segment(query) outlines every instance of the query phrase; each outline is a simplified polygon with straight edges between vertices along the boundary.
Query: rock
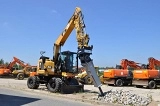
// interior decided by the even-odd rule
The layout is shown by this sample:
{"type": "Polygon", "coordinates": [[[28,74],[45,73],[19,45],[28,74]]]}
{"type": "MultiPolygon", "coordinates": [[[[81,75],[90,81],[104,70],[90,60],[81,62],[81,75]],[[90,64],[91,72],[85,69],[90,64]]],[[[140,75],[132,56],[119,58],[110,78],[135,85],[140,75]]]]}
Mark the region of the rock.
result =
{"type": "Polygon", "coordinates": [[[141,106],[145,106],[149,104],[149,102],[150,104],[152,100],[151,96],[144,97],[134,94],[133,95],[130,91],[116,90],[111,90],[107,92],[104,97],[97,97],[98,102],[99,101],[102,101],[108,103],[114,103],[126,105],[141,106]]]}

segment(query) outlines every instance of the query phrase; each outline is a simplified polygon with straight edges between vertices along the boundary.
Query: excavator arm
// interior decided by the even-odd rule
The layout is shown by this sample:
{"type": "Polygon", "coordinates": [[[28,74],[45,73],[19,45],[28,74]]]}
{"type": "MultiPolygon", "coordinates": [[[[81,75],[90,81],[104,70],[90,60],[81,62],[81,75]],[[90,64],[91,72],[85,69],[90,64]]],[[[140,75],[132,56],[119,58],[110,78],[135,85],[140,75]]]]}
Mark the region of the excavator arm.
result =
{"type": "Polygon", "coordinates": [[[61,46],[63,46],[65,42],[73,30],[74,28],[76,31],[76,36],[78,44],[78,49],[77,54],[78,52],[78,58],[80,59],[81,63],[81,65],[87,69],[87,73],[93,80],[95,88],[96,87],[98,87],[102,96],[104,95],[102,91],[101,86],[102,85],[98,76],[95,70],[93,62],[90,56],[92,53],[93,46],[90,46],[88,45],[89,41],[89,36],[85,31],[85,26],[83,18],[83,15],[80,8],[78,7],[76,7],[74,14],[73,14],[64,30],[60,35],[54,44],[53,53],[53,61],[54,61],[56,65],[56,63],[58,59],[58,55],[60,51],[61,46]]]}
{"type": "Polygon", "coordinates": [[[152,69],[156,69],[156,66],[160,66],[160,61],[152,57],[150,57],[149,59],[148,57],[149,67],[147,68],[152,69]]]}
{"type": "Polygon", "coordinates": [[[141,66],[137,65],[141,63],[136,63],[136,62],[125,59],[122,59],[121,62],[122,69],[128,69],[128,65],[129,66],[136,69],[141,69],[141,66]]]}
{"type": "Polygon", "coordinates": [[[88,34],[85,33],[85,25],[83,20],[83,16],[80,8],[78,7],[76,7],[74,14],[72,16],[68,22],[68,23],[64,30],[59,36],[55,43],[54,44],[54,49],[53,47],[54,53],[53,51],[54,56],[54,60],[56,61],[58,57],[58,54],[60,50],[60,47],[63,46],[69,36],[73,30],[74,28],[76,31],[76,36],[78,44],[78,48],[81,48],[85,46],[86,47],[88,47],[89,38],[88,34]]]}
{"type": "Polygon", "coordinates": [[[17,63],[21,65],[23,67],[25,67],[29,65],[24,63],[26,62],[24,62],[16,57],[13,57],[13,61],[8,65],[8,67],[10,70],[13,66],[14,65],[17,63]]]}

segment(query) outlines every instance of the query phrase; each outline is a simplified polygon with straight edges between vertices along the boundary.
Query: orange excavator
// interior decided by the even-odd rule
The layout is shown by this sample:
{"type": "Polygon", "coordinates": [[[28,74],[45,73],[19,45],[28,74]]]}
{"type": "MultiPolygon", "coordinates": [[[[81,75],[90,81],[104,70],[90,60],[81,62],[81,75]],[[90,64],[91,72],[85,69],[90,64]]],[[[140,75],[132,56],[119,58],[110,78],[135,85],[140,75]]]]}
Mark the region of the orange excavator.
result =
{"type": "Polygon", "coordinates": [[[3,76],[5,75],[6,76],[10,75],[13,69],[14,64],[15,65],[17,58],[15,57],[13,57],[13,61],[11,62],[10,63],[7,67],[7,65],[2,65],[0,68],[0,75],[3,76]]]}
{"type": "Polygon", "coordinates": [[[28,66],[28,64],[21,60],[16,57],[13,57],[13,61],[8,65],[8,68],[12,68],[14,64],[15,65],[17,62],[20,66],[24,67],[28,66]]]}
{"type": "Polygon", "coordinates": [[[15,69],[17,70],[12,70],[12,77],[13,75],[15,79],[16,78],[19,80],[23,80],[24,78],[29,76],[30,72],[30,70],[31,72],[34,66],[31,66],[23,61],[15,57],[13,57],[14,59],[14,61],[9,65],[13,66],[14,64],[18,63],[19,65],[23,67],[23,69],[19,70],[15,69]],[[13,64],[13,65],[12,65],[12,64],[13,64]]]}
{"type": "Polygon", "coordinates": [[[25,67],[29,65],[27,64],[26,64],[21,60],[16,57],[13,57],[13,61],[11,62],[10,63],[8,66],[4,65],[0,66],[0,75],[2,76],[7,75],[5,76],[11,75],[13,70],[14,70],[13,66],[17,63],[21,65],[23,67],[25,67]]]}
{"type": "Polygon", "coordinates": [[[2,76],[9,75],[11,72],[11,70],[6,67],[8,66],[4,65],[1,65],[0,68],[0,76],[2,76]]]}
{"type": "Polygon", "coordinates": [[[104,84],[105,83],[109,85],[115,85],[117,86],[130,85],[128,84],[132,85],[133,74],[132,71],[134,69],[141,69],[141,66],[137,65],[140,63],[136,63],[136,62],[125,59],[122,59],[121,61],[121,65],[117,65],[116,68],[117,69],[110,69],[104,70],[103,77],[101,77],[101,82],[102,80],[104,84]]]}
{"type": "Polygon", "coordinates": [[[145,86],[150,89],[154,89],[158,86],[156,85],[160,85],[160,69],[159,71],[160,67],[160,61],[152,57],[150,57],[149,59],[148,57],[148,62],[150,62],[146,65],[143,65],[143,69],[139,70],[134,70],[133,73],[133,84],[137,86],[136,87],[140,88],[141,87],[145,86]]]}

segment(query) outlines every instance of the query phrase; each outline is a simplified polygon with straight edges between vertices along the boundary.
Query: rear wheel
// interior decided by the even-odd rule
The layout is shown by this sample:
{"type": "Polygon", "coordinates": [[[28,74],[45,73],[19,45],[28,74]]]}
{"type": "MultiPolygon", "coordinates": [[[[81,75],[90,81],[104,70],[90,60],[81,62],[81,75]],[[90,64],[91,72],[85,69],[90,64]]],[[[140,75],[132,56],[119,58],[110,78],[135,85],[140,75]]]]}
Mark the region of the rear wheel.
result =
{"type": "Polygon", "coordinates": [[[37,89],[39,86],[39,78],[35,76],[32,76],[28,78],[27,83],[28,88],[33,89],[37,89]]]}
{"type": "Polygon", "coordinates": [[[148,87],[150,89],[155,89],[157,86],[155,81],[151,80],[150,82],[149,80],[148,87]]]}
{"type": "Polygon", "coordinates": [[[117,79],[115,83],[116,86],[123,86],[123,82],[122,79],[117,79]]]}
{"type": "Polygon", "coordinates": [[[50,79],[47,85],[47,89],[51,92],[55,93],[59,91],[60,91],[62,82],[63,81],[59,78],[53,78],[51,79],[50,79]]]}
{"type": "Polygon", "coordinates": [[[17,77],[19,81],[20,80],[23,80],[24,78],[24,74],[22,73],[18,73],[17,77]]]}

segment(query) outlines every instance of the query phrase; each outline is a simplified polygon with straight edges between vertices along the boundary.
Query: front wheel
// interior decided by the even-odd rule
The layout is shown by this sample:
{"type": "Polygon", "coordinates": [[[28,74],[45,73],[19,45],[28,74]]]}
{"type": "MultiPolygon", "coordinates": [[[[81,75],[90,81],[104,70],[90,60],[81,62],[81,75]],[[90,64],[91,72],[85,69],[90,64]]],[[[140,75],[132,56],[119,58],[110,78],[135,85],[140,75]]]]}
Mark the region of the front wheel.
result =
{"type": "Polygon", "coordinates": [[[33,89],[37,89],[39,86],[39,81],[38,77],[34,76],[32,76],[28,78],[27,83],[28,88],[33,89]]]}
{"type": "Polygon", "coordinates": [[[123,82],[122,79],[117,79],[115,83],[116,86],[123,86],[123,82]]]}
{"type": "Polygon", "coordinates": [[[157,86],[155,81],[151,80],[150,82],[149,80],[148,87],[150,89],[155,89],[157,86]]]}
{"type": "Polygon", "coordinates": [[[23,80],[24,78],[24,74],[22,73],[18,73],[17,77],[19,81],[20,80],[23,80]]]}

